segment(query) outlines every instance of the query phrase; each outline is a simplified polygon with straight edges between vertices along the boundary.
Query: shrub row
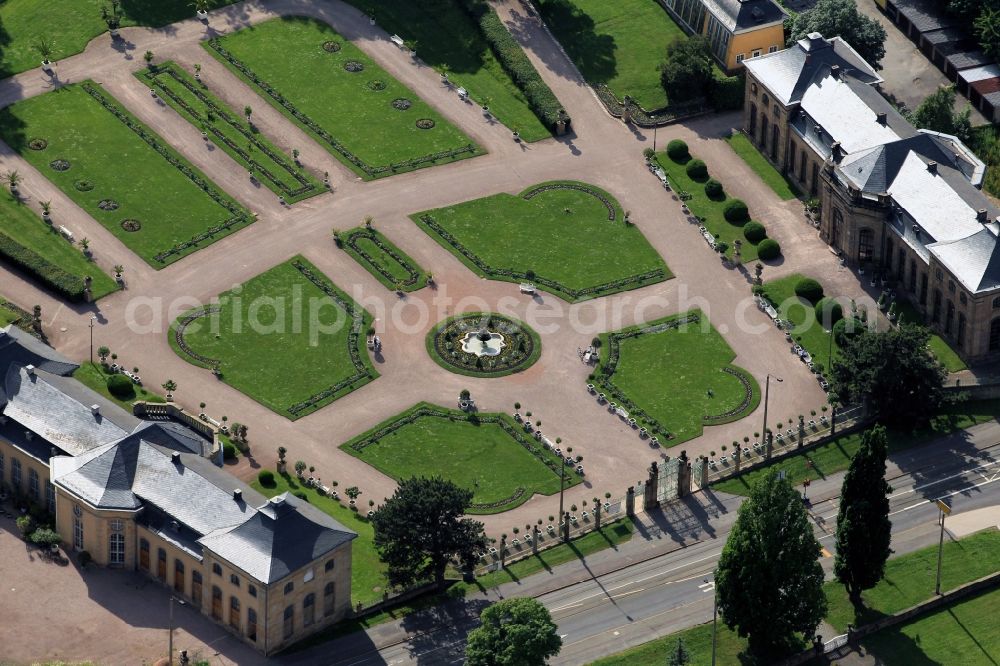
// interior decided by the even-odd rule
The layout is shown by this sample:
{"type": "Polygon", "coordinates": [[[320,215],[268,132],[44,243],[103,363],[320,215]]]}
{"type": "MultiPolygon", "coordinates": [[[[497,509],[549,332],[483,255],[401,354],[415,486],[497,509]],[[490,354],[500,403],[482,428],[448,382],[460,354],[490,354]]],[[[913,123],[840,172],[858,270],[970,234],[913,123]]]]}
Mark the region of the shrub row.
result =
{"type": "Polygon", "coordinates": [[[418,283],[421,276],[419,270],[403,258],[395,248],[383,240],[379,233],[370,229],[360,229],[348,235],[343,244],[352,250],[377,272],[381,275],[391,284],[396,283],[396,277],[376,259],[360,247],[357,242],[359,238],[367,238],[392,259],[407,273],[407,278],[399,283],[403,286],[410,286],[418,283]]]}
{"type": "Polygon", "coordinates": [[[555,131],[558,121],[563,120],[568,127],[570,121],[557,97],[542,79],[520,46],[504,25],[494,10],[485,8],[478,4],[466,1],[462,4],[478,23],[481,33],[489,44],[498,61],[524,95],[532,111],[551,131],[555,131]]]}
{"type": "Polygon", "coordinates": [[[0,233],[0,258],[4,259],[34,276],[56,292],[72,301],[82,301],[84,296],[84,279],[72,274],[61,268],[33,250],[29,249],[5,234],[0,233]]]}

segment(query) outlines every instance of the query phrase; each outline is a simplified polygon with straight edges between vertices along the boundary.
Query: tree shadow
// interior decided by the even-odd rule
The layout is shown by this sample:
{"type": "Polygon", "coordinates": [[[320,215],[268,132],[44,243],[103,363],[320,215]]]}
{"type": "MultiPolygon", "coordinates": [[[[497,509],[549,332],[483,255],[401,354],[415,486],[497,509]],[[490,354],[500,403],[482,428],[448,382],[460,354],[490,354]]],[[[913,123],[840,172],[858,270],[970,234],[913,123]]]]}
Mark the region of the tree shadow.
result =
{"type": "Polygon", "coordinates": [[[409,635],[408,650],[410,657],[420,664],[441,664],[462,663],[464,659],[466,638],[469,632],[479,624],[479,615],[491,602],[486,599],[457,599],[429,609],[409,615],[402,619],[401,626],[409,635]]]}
{"type": "MultiPolygon", "coordinates": [[[[542,18],[585,80],[591,84],[607,83],[617,75],[614,38],[610,35],[598,33],[592,18],[580,10],[567,0],[541,0],[537,5],[542,18]]],[[[565,63],[557,50],[539,48],[535,52],[549,70],[565,78],[576,78],[572,72],[566,71],[565,63]]],[[[529,40],[536,28],[532,24],[535,18],[512,11],[513,22],[507,24],[511,32],[521,43],[529,40]]]]}

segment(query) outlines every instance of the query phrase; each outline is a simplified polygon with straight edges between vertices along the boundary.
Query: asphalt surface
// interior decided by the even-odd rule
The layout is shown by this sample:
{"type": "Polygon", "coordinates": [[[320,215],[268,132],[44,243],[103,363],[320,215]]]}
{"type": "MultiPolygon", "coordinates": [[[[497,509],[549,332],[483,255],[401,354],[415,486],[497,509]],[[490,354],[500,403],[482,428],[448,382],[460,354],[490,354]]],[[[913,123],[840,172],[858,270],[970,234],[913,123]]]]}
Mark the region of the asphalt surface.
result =
{"type": "MultiPolygon", "coordinates": [[[[506,596],[535,596],[551,610],[564,642],[561,653],[551,664],[582,664],[711,619],[713,590],[712,572],[743,497],[706,491],[696,500],[717,509],[708,515],[700,539],[681,546],[678,533],[670,528],[670,513],[685,514],[685,510],[666,506],[663,516],[640,527],[647,544],[662,536],[673,545],[670,552],[600,573],[613,559],[636,559],[634,551],[605,552],[565,566],[584,571],[583,580],[534,595],[551,575],[540,574],[540,584],[525,578],[518,587],[502,586],[480,599],[468,599],[465,610],[436,609],[426,620],[426,630],[378,649],[372,639],[349,636],[325,646],[326,663],[365,666],[380,664],[461,664],[466,632],[475,626],[477,612],[490,601],[506,596]]],[[[939,535],[937,499],[942,498],[951,504],[953,512],[946,522],[958,523],[969,512],[1000,506],[1000,448],[1000,425],[993,422],[893,456],[887,472],[893,491],[890,497],[890,513],[893,523],[893,548],[897,556],[936,543],[939,535]]],[[[822,563],[829,576],[833,561],[833,535],[843,472],[810,484],[807,506],[823,550],[822,563]]],[[[820,633],[828,640],[834,636],[821,628],[820,633]]],[[[984,520],[996,523],[996,512],[984,520]]],[[[947,528],[945,538],[956,538],[947,528]]],[[[415,620],[412,626],[425,624],[415,620]]]]}

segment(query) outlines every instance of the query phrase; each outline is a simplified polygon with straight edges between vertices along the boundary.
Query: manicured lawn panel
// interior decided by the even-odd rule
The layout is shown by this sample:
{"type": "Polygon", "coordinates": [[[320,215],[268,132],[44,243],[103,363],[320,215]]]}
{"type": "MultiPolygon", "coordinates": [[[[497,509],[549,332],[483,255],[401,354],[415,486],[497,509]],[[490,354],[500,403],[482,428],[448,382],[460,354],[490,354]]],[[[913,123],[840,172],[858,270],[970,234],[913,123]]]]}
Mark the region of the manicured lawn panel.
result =
{"type": "Polygon", "coordinates": [[[636,288],[672,277],[663,260],[644,237],[639,226],[623,225],[623,210],[611,195],[591,185],[559,181],[539,184],[517,195],[501,194],[412,215],[412,219],[433,238],[479,275],[493,279],[514,282],[532,281],[538,288],[571,301],[582,300],[636,288]]]}
{"type": "MultiPolygon", "coordinates": [[[[421,403],[341,445],[341,449],[399,481],[414,476],[440,476],[474,492],[472,513],[495,513],[509,510],[524,503],[535,493],[550,495],[559,492],[559,458],[536,441],[508,416],[501,414],[470,414],[421,403]],[[524,441],[536,450],[532,453],[511,435],[511,431],[520,433],[524,441]],[[507,429],[496,423],[496,419],[502,420],[507,429]]],[[[579,483],[582,478],[567,469],[566,488],[579,483]]]]}
{"type": "Polygon", "coordinates": [[[176,63],[167,62],[150,69],[141,70],[134,75],[148,86],[157,90],[161,98],[191,124],[208,133],[206,138],[254,175],[278,196],[284,197],[288,204],[325,192],[326,188],[303,169],[295,165],[293,159],[285,155],[251,124],[247,122],[242,109],[235,111],[214,95],[206,84],[197,80],[176,63]]]}
{"type": "Polygon", "coordinates": [[[1000,658],[1000,634],[997,630],[997,619],[1000,614],[1000,590],[994,590],[954,603],[929,615],[903,625],[884,630],[864,639],[862,643],[869,652],[888,664],[894,663],[912,665],[949,664],[995,664],[1000,658]]]}
{"type": "MultiPolygon", "coordinates": [[[[222,380],[269,408],[293,420],[315,411],[377,377],[365,347],[365,330],[371,322],[371,316],[337,288],[316,268],[300,256],[261,274],[219,297],[220,313],[195,320],[180,334],[186,344],[198,357],[185,352],[177,340],[177,321],[168,333],[171,346],[186,361],[207,368],[218,360],[222,373],[222,380]],[[353,310],[356,321],[352,319],[343,306],[308,278],[296,265],[309,271],[353,310]],[[357,361],[352,360],[351,346],[357,361]]],[[[193,312],[180,316],[178,322],[182,321],[193,312]]]]}
{"type": "MultiPolygon", "coordinates": [[[[755,409],[760,399],[759,386],[752,376],[731,364],[736,355],[701,312],[692,311],[601,336],[601,364],[595,372],[600,381],[611,368],[610,387],[599,383],[598,392],[615,389],[647,413],[647,417],[633,416],[653,431],[668,431],[674,437],[660,444],[672,446],[701,435],[706,424],[723,423],[744,417],[755,409]],[[751,393],[748,403],[744,384],[733,374],[725,372],[723,367],[739,372],[749,381],[751,393]],[[619,358],[614,364],[614,339],[618,340],[619,358]],[[732,411],[729,416],[708,421],[704,417],[718,417],[732,411]],[[633,332],[650,330],[637,336],[629,336],[633,332]]],[[[608,392],[608,401],[621,403],[620,397],[608,392]]]]}
{"type": "Polygon", "coordinates": [[[73,377],[89,388],[117,404],[131,414],[133,402],[142,401],[156,403],[164,403],[165,399],[160,395],[144,387],[134,385],[134,397],[127,400],[123,400],[111,394],[107,388],[107,380],[111,375],[103,369],[99,363],[84,362],[73,372],[73,377]]]}
{"type": "MultiPolygon", "coordinates": [[[[777,470],[784,470],[793,483],[797,484],[806,479],[816,480],[847,469],[851,459],[860,446],[861,433],[840,435],[829,442],[805,452],[791,455],[767,465],[757,467],[738,476],[711,485],[714,490],[735,494],[746,495],[753,483],[763,476],[775,474],[777,470]]],[[[928,426],[910,432],[888,429],[889,452],[900,451],[950,433],[996,419],[1000,412],[1000,401],[988,400],[984,401],[972,401],[944,407],[938,415],[932,418],[928,426]]]]}
{"type": "MultiPolygon", "coordinates": [[[[934,596],[937,567],[938,546],[933,545],[903,556],[891,558],[886,565],[885,577],[873,588],[862,593],[865,609],[858,618],[843,585],[835,581],[826,583],[824,588],[829,608],[826,620],[839,631],[846,631],[847,624],[861,625],[906,609],[934,596]]],[[[944,543],[941,590],[946,591],[1000,570],[1000,530],[991,528],[955,541],[948,540],[944,543]]]]}
{"type": "MultiPolygon", "coordinates": [[[[967,369],[967,365],[947,341],[937,334],[932,332],[928,345],[930,351],[946,369],[950,373],[958,372],[967,369]]],[[[901,300],[897,302],[897,311],[900,322],[907,322],[926,326],[924,318],[909,301],[901,300]]]]}
{"type": "Polygon", "coordinates": [[[0,304],[0,329],[13,323],[18,322],[23,318],[19,313],[3,304],[0,304]]]}
{"type": "Polygon", "coordinates": [[[783,200],[795,199],[798,195],[798,191],[794,184],[772,166],[753,144],[749,138],[742,132],[734,131],[727,141],[731,147],[775,193],[779,197],[783,200]]]}
{"type": "Polygon", "coordinates": [[[367,13],[374,12],[379,26],[391,34],[397,34],[406,40],[416,40],[419,59],[440,71],[442,67],[448,67],[449,79],[455,88],[462,87],[468,91],[470,98],[479,105],[488,104],[491,112],[499,121],[512,130],[518,130],[523,141],[532,142],[551,137],[550,133],[530,109],[524,96],[505,71],[482,36],[477,25],[457,3],[437,3],[431,6],[409,0],[347,0],[350,4],[367,13]]]}
{"type": "MultiPolygon", "coordinates": [[[[744,265],[758,260],[757,247],[745,238],[742,226],[732,224],[726,220],[723,213],[726,203],[731,199],[713,200],[707,196],[704,189],[704,181],[695,181],[686,174],[685,166],[689,159],[677,163],[664,152],[656,154],[656,160],[666,173],[674,193],[688,192],[692,197],[685,202],[692,213],[702,219],[701,224],[720,241],[726,242],[729,247],[725,255],[732,258],[735,240],[742,241],[741,256],[744,265]]],[[[725,187],[725,174],[712,172],[713,165],[708,164],[709,176],[721,181],[725,187]]],[[[692,229],[690,233],[698,233],[696,229],[692,229]]]]}
{"type": "Polygon", "coordinates": [[[558,39],[587,82],[591,84],[606,84],[619,99],[629,94],[644,108],[650,111],[666,106],[667,97],[660,83],[659,67],[666,58],[666,48],[673,40],[685,38],[685,33],[655,0],[540,0],[536,3],[546,24],[558,39]]]}
{"type": "Polygon", "coordinates": [[[363,52],[324,23],[306,18],[282,18],[265,22],[204,44],[207,50],[247,83],[257,88],[263,98],[316,138],[322,146],[361,177],[374,178],[474,156],[482,152],[478,147],[409,89],[392,77],[363,52]],[[435,125],[429,129],[420,129],[415,123],[420,119],[430,119],[435,125]],[[392,103],[397,100],[407,100],[411,105],[405,110],[398,110],[392,103]],[[346,71],[345,66],[352,62],[362,67],[362,71],[346,71]],[[340,49],[330,53],[323,46],[327,43],[337,43],[340,49]],[[246,67],[245,71],[227,58],[227,54],[246,67]],[[286,105],[291,105],[301,115],[295,116],[286,105]],[[331,142],[343,147],[339,151],[331,142]]]}
{"type": "Polygon", "coordinates": [[[386,287],[392,290],[399,288],[406,292],[413,292],[427,285],[427,274],[415,261],[374,228],[359,227],[339,233],[343,249],[386,287]]]}
{"type": "Polygon", "coordinates": [[[253,219],[234,200],[215,188],[209,179],[168,146],[165,141],[136,119],[96,84],[88,81],[19,102],[1,112],[4,127],[19,123],[24,125],[23,135],[10,145],[89,214],[155,268],[161,268],[245,226],[253,219]],[[88,91],[93,90],[121,113],[124,120],[116,116],[88,91]],[[138,220],[142,227],[136,231],[126,231],[121,224],[126,219],[138,220]],[[37,137],[49,143],[42,151],[29,148],[29,142],[37,137]],[[69,170],[57,171],[49,164],[56,160],[69,161],[69,170]],[[105,210],[98,206],[107,199],[118,203],[117,209],[105,210]],[[164,152],[157,152],[138,132],[142,132],[164,152]],[[212,235],[191,246],[190,241],[206,232],[212,235]],[[79,189],[81,181],[88,181],[90,189],[79,189]],[[135,130],[128,128],[125,120],[133,124],[135,130]],[[205,183],[205,191],[194,181],[205,183]]]}
{"type": "MultiPolygon", "coordinates": [[[[642,644],[617,654],[591,662],[590,666],[648,666],[665,664],[670,648],[676,649],[678,639],[682,639],[691,658],[690,664],[699,666],[711,664],[712,648],[712,623],[709,622],[642,644]]],[[[717,640],[716,653],[717,663],[721,665],[734,665],[742,663],[739,655],[747,648],[746,640],[741,638],[720,620],[717,625],[717,640]]]]}
{"type": "MultiPolygon", "coordinates": [[[[835,362],[840,356],[840,348],[832,334],[825,329],[815,316],[814,305],[796,295],[794,291],[795,285],[807,276],[799,274],[793,274],[784,278],[768,281],[763,286],[763,294],[778,310],[780,318],[792,322],[795,326],[789,331],[795,341],[808,351],[813,360],[814,364],[821,365],[824,370],[831,367],[830,356],[832,341],[832,357],[835,362]]],[[[844,305],[844,317],[850,317],[850,306],[844,305]]],[[[835,294],[826,294],[828,298],[835,294]]]]}
{"type": "Polygon", "coordinates": [[[53,225],[46,224],[37,213],[15,199],[6,191],[0,195],[0,215],[3,219],[0,233],[9,236],[22,245],[36,252],[69,273],[80,278],[81,284],[85,276],[92,276],[92,293],[94,298],[98,299],[118,289],[116,282],[57,231],[59,211],[53,210],[53,225]]]}

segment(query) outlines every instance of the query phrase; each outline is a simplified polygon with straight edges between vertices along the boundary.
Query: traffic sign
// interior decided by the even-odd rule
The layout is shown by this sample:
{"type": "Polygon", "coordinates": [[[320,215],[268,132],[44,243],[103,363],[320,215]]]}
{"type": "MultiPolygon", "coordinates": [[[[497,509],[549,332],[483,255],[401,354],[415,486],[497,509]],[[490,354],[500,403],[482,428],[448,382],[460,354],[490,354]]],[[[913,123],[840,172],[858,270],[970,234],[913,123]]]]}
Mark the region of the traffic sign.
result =
{"type": "Polygon", "coordinates": [[[947,515],[951,515],[952,509],[943,499],[937,499],[936,503],[941,512],[947,515]]]}

